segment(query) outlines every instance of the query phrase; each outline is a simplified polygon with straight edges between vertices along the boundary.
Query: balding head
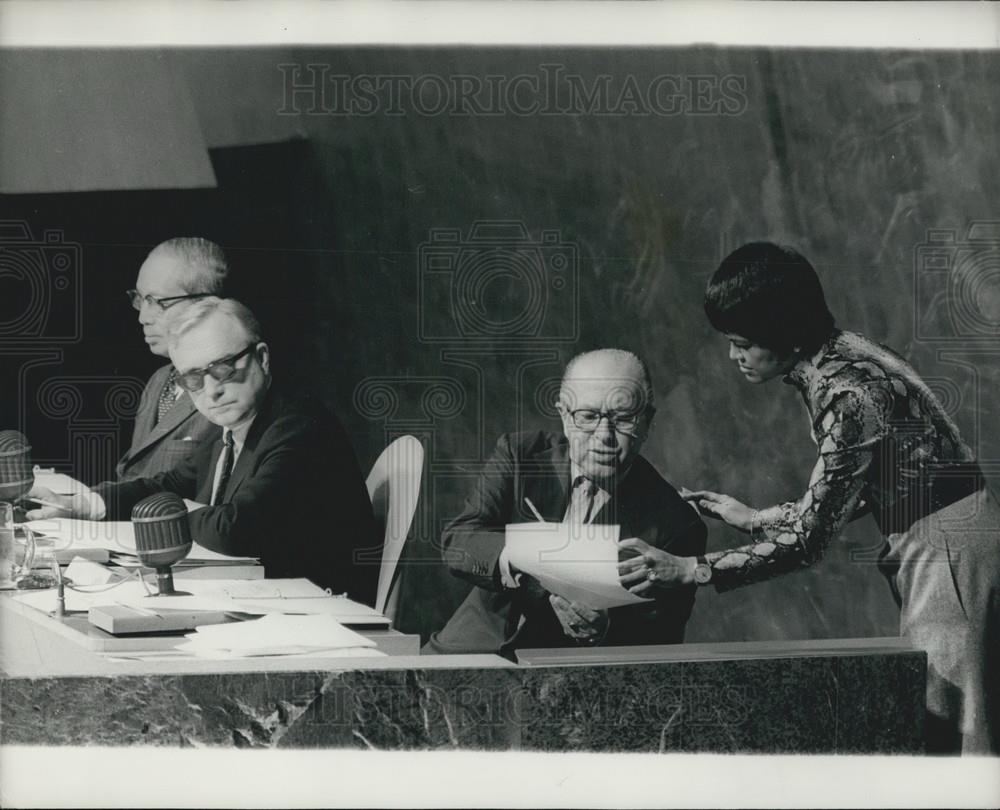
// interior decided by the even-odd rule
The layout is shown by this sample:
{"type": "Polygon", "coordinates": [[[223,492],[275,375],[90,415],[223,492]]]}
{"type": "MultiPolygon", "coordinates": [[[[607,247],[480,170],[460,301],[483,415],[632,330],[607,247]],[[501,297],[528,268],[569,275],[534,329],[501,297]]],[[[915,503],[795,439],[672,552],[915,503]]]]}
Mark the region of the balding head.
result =
{"type": "MultiPolygon", "coordinates": [[[[228,266],[221,248],[211,241],[196,237],[178,237],[161,243],[152,249],[141,266],[136,281],[136,290],[141,298],[170,299],[169,310],[172,316],[182,311],[191,302],[184,297],[222,294],[228,273],[228,266]]],[[[165,335],[166,321],[166,305],[161,307],[148,302],[140,304],[138,316],[147,345],[153,354],[166,357],[169,352],[165,335]]]]}
{"type": "Polygon", "coordinates": [[[574,378],[607,379],[619,379],[625,381],[638,381],[642,387],[645,403],[651,406],[655,403],[651,376],[647,365],[638,355],[626,350],[614,348],[606,348],[581,353],[572,358],[567,365],[563,377],[562,390],[566,389],[567,382],[574,378]]]}
{"type": "Polygon", "coordinates": [[[632,352],[616,349],[602,349],[581,354],[571,360],[564,375],[557,405],[570,446],[570,456],[584,475],[605,487],[614,486],[641,450],[654,412],[652,383],[646,364],[632,352]]]}
{"type": "Polygon", "coordinates": [[[170,260],[179,285],[189,294],[208,294],[220,296],[224,291],[229,269],[227,260],[221,247],[212,241],[198,237],[177,237],[161,242],[148,253],[147,260],[170,260]]]}

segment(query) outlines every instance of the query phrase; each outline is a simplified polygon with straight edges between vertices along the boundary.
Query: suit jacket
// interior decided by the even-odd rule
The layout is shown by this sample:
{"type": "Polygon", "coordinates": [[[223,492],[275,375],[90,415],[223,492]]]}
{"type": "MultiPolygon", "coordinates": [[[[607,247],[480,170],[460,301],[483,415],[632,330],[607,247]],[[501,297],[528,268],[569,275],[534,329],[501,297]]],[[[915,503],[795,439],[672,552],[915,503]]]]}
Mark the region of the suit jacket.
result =
{"type": "MultiPolygon", "coordinates": [[[[467,500],[463,512],[446,526],[442,539],[444,558],[454,574],[470,581],[476,586],[443,629],[432,636],[425,650],[439,653],[490,652],[510,655],[515,648],[573,646],[576,642],[566,636],[548,601],[548,594],[531,578],[528,588],[506,589],[501,584],[498,561],[504,542],[505,524],[535,520],[523,502],[528,496],[547,521],[562,522],[570,499],[570,464],[567,439],[559,434],[532,432],[501,436],[472,496],[467,500]]],[[[703,555],[708,531],[698,515],[643,457],[636,457],[626,476],[592,522],[621,525],[621,538],[636,537],[679,556],[703,555]]],[[[663,593],[650,603],[611,609],[609,629],[602,645],[680,643],[693,606],[695,587],[691,586],[663,593]]]]}
{"type": "MultiPolygon", "coordinates": [[[[292,401],[272,386],[251,426],[220,503],[189,513],[192,538],[212,550],[234,556],[260,556],[267,577],[307,577],[317,584],[369,604],[374,604],[379,568],[377,551],[381,546],[365,482],[347,436],[338,419],[317,403],[292,401]],[[356,554],[364,551],[365,562],[356,562],[356,554]]],[[[108,519],[128,520],[133,506],[144,497],[164,490],[204,503],[210,503],[216,467],[222,448],[221,432],[207,454],[151,477],[100,485],[94,489],[105,501],[108,519]]]]}
{"type": "Polygon", "coordinates": [[[155,371],[143,390],[135,420],[131,446],[116,465],[116,476],[120,480],[150,477],[178,466],[205,451],[215,439],[221,436],[221,429],[207,420],[195,407],[189,396],[184,392],[159,424],[155,423],[160,393],[172,368],[169,364],[155,371]]]}

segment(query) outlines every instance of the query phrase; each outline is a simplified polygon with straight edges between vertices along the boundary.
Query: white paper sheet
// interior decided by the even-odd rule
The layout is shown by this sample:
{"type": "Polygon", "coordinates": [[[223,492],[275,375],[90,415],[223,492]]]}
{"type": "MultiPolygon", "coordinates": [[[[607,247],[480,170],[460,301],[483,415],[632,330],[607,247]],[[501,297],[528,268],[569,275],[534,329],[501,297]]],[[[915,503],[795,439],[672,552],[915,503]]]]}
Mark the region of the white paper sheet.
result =
{"type": "Polygon", "coordinates": [[[44,470],[38,467],[34,468],[34,482],[36,486],[43,487],[56,494],[71,495],[77,492],[86,492],[88,488],[80,482],[63,473],[57,473],[50,469],[44,470]]]}
{"type": "MultiPolygon", "coordinates": [[[[27,522],[28,527],[54,539],[56,543],[56,548],[88,549],[99,548],[114,553],[134,556],[136,547],[133,523],[129,521],[93,521],[63,518],[50,518],[27,522]]],[[[230,557],[208,549],[195,542],[185,560],[209,562],[213,561],[226,562],[251,562],[257,559],[250,557],[230,557]]]]}
{"type": "Polygon", "coordinates": [[[604,609],[652,601],[631,593],[619,584],[617,542],[621,527],[612,525],[538,522],[507,525],[505,541],[508,560],[514,567],[535,577],[547,591],[594,609],[604,609]]]}
{"type": "Polygon", "coordinates": [[[176,650],[213,657],[280,655],[332,650],[360,650],[376,647],[375,642],[345,627],[328,615],[289,616],[285,615],[268,615],[259,619],[238,623],[209,625],[196,628],[195,632],[187,637],[189,641],[177,645],[176,650]]]}
{"type": "Polygon", "coordinates": [[[62,575],[78,586],[95,586],[106,585],[117,579],[115,572],[106,566],[78,557],[71,561],[62,575]]]}
{"type": "MultiPolygon", "coordinates": [[[[117,603],[142,609],[206,610],[253,614],[325,614],[345,623],[375,627],[388,627],[388,620],[372,608],[341,596],[333,596],[306,579],[236,580],[215,579],[191,580],[175,583],[176,588],[192,594],[188,596],[149,596],[137,579],[133,578],[111,588],[105,586],[65,591],[66,611],[86,611],[95,606],[117,603]]],[[[47,612],[56,608],[56,589],[28,591],[10,597],[31,607],[47,612]]],[[[150,591],[156,592],[156,584],[149,584],[150,591]]]]}

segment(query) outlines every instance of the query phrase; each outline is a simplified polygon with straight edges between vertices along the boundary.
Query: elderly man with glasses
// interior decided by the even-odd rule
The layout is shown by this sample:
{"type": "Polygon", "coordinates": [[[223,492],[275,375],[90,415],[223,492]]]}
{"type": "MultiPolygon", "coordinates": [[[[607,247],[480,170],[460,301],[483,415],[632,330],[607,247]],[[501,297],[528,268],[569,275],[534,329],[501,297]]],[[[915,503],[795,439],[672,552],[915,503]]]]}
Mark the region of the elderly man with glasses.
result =
{"type": "Polygon", "coordinates": [[[512,568],[504,551],[505,525],[538,519],[528,506],[529,501],[546,521],[621,525],[621,539],[636,537],[659,549],[684,549],[692,557],[704,553],[707,529],[697,514],[639,453],[655,413],[649,368],[634,354],[618,349],[602,349],[577,356],[567,366],[556,405],[562,420],[563,433],[529,432],[501,436],[461,514],[446,526],[442,539],[444,557],[452,572],[476,586],[443,629],[433,635],[423,651],[434,653],[491,652],[511,657],[517,648],[558,646],[680,643],[694,603],[694,587],[665,592],[652,602],[602,611],[546,592],[535,579],[512,568]]]}
{"type": "MultiPolygon", "coordinates": [[[[210,240],[194,237],[179,237],[162,242],[150,251],[139,270],[135,289],[125,292],[132,306],[137,311],[145,342],[153,355],[168,359],[166,328],[168,318],[180,315],[192,301],[212,295],[222,295],[228,278],[228,263],[221,248],[210,240]]],[[[170,469],[203,451],[219,435],[219,429],[199,412],[177,381],[175,367],[169,363],[155,371],[144,388],[136,415],[131,444],[116,466],[116,474],[120,481],[151,476],[170,469]]]]}
{"type": "Polygon", "coordinates": [[[176,493],[188,502],[192,538],[209,549],[232,556],[259,556],[268,577],[307,577],[319,585],[372,605],[378,576],[378,563],[357,564],[356,551],[377,551],[380,544],[365,482],[341,422],[317,403],[289,398],[272,383],[270,351],[251,312],[238,301],[205,296],[169,322],[167,335],[170,359],[177,371],[176,379],[205,419],[222,429],[206,455],[191,458],[156,476],[100,485],[74,496],[59,496],[38,486],[30,494],[61,507],[48,506],[28,513],[28,519],[63,516],[91,519],[128,520],[133,505],[150,494],[166,491],[176,493]]]}

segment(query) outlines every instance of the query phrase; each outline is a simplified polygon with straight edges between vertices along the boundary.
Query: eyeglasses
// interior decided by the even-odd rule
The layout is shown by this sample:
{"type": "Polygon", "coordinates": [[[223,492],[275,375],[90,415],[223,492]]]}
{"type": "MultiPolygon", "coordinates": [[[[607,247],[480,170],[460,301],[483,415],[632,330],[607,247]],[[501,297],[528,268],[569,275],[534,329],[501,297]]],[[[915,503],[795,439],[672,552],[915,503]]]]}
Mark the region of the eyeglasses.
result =
{"type": "Polygon", "coordinates": [[[202,368],[196,368],[177,376],[177,382],[182,388],[191,393],[197,393],[203,389],[205,376],[209,375],[218,382],[225,382],[231,379],[237,372],[236,362],[254,350],[258,344],[250,344],[245,349],[238,353],[215,361],[202,368]]]}
{"type": "Polygon", "coordinates": [[[602,419],[607,419],[611,428],[616,432],[630,435],[634,435],[645,415],[650,409],[646,408],[641,410],[626,413],[606,412],[593,409],[579,409],[568,411],[576,428],[589,432],[596,431],[602,419]]]}
{"type": "Polygon", "coordinates": [[[195,294],[190,294],[157,298],[150,295],[143,295],[133,288],[125,292],[134,310],[141,310],[143,303],[162,311],[167,309],[179,301],[209,297],[211,293],[195,294]]]}

